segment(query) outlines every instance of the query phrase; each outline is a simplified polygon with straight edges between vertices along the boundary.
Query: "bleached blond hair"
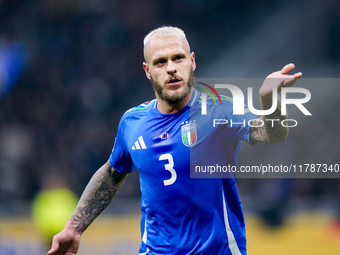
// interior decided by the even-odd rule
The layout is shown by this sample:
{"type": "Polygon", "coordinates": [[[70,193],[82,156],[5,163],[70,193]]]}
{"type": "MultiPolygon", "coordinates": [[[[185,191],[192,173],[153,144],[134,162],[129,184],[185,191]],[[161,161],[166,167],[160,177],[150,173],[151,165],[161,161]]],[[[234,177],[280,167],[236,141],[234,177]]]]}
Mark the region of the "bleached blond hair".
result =
{"type": "Polygon", "coordinates": [[[153,38],[160,37],[165,37],[163,38],[174,36],[178,36],[184,38],[187,43],[189,47],[189,52],[190,50],[190,46],[187,39],[185,34],[183,30],[177,27],[167,26],[163,26],[153,30],[147,34],[144,38],[143,45],[144,43],[144,59],[146,59],[145,56],[145,50],[147,45],[153,38]]]}

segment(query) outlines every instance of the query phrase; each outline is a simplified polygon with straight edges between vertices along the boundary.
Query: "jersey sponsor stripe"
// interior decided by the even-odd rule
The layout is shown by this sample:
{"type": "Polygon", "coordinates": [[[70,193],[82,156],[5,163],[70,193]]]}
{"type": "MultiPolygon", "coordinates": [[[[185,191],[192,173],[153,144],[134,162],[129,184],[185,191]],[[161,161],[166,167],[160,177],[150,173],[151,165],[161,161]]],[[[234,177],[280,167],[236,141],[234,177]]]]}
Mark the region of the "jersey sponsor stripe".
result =
{"type": "Polygon", "coordinates": [[[223,202],[223,206],[224,216],[225,226],[228,238],[229,247],[232,254],[233,255],[242,255],[238,247],[233,233],[230,227],[229,223],[228,214],[226,206],[225,197],[224,192],[222,187],[223,202]]]}
{"type": "Polygon", "coordinates": [[[147,148],[144,141],[142,136],[141,135],[138,139],[142,148],[143,149],[147,149],[147,148]]]}
{"type": "Polygon", "coordinates": [[[135,146],[137,150],[141,149],[139,144],[137,140],[135,143],[135,146]]]}

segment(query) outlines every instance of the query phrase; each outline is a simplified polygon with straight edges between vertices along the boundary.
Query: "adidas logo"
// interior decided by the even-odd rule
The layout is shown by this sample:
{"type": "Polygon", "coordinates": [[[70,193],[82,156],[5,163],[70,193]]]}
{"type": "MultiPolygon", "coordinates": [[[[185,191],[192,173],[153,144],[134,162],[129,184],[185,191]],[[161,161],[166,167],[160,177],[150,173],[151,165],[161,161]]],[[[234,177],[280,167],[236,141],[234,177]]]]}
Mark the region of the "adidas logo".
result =
{"type": "Polygon", "coordinates": [[[147,148],[144,141],[142,136],[141,135],[132,147],[132,150],[147,149],[147,148]]]}

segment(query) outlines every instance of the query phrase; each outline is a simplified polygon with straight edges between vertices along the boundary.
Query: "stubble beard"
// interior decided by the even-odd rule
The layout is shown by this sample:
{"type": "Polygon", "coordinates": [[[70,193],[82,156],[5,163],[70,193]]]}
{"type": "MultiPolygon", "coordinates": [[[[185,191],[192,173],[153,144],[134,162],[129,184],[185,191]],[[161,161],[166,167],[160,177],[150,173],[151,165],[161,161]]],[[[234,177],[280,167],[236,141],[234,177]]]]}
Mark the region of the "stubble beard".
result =
{"type": "MultiPolygon", "coordinates": [[[[194,75],[193,68],[191,68],[188,80],[183,89],[180,93],[171,93],[171,91],[164,89],[159,83],[154,80],[152,76],[151,76],[150,80],[154,89],[156,93],[159,97],[162,100],[166,102],[170,105],[176,104],[182,101],[190,92],[194,82],[194,75]]],[[[176,88],[172,89],[176,91],[176,88]]]]}

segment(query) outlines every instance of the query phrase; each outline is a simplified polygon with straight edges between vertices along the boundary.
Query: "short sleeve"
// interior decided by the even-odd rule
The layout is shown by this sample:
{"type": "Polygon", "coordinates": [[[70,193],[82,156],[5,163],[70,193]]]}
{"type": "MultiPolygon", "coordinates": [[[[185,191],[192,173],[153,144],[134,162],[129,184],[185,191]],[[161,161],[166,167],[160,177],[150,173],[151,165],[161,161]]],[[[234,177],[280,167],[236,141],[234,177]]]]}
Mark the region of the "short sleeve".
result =
{"type": "Polygon", "coordinates": [[[125,121],[127,120],[122,118],[119,124],[117,134],[112,152],[109,159],[110,163],[115,170],[121,173],[130,173],[133,171],[134,167],[132,159],[130,154],[127,149],[125,141],[124,126],[124,119],[125,121]]]}

